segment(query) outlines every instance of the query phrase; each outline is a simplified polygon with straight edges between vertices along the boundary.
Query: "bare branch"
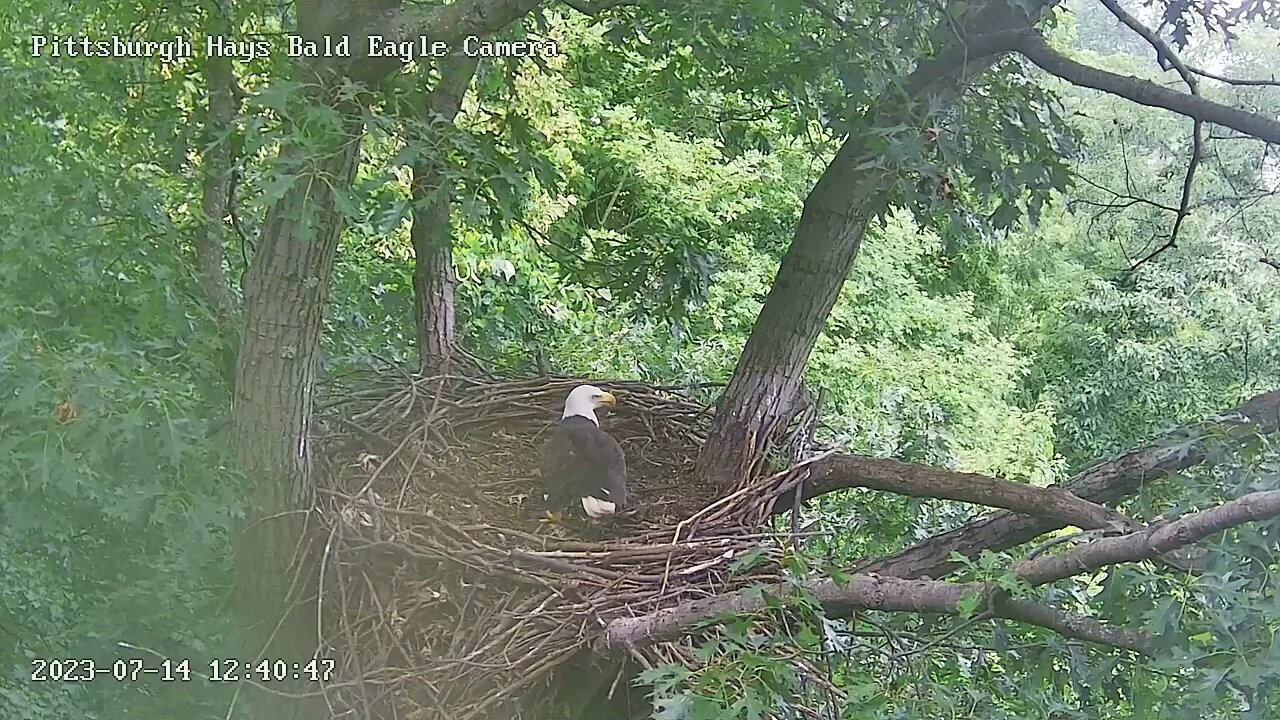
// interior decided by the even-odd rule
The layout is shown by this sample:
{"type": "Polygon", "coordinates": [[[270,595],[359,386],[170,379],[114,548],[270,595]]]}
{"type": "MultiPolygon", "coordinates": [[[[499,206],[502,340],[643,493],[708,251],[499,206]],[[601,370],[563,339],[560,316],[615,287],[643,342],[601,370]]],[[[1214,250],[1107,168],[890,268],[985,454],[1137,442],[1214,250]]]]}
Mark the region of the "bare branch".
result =
{"type": "Polygon", "coordinates": [[[1210,207],[1225,204],[1230,205],[1253,204],[1265,199],[1280,195],[1280,185],[1276,188],[1269,190],[1260,190],[1251,194],[1220,195],[1204,199],[1197,203],[1196,207],[1210,207]]]}
{"type": "Polygon", "coordinates": [[[1077,172],[1073,173],[1073,177],[1101,191],[1111,194],[1115,200],[1105,203],[1078,198],[1069,201],[1074,204],[1082,204],[1112,210],[1126,209],[1135,205],[1141,204],[1176,213],[1178,208],[1160,203],[1149,199],[1133,195],[1127,192],[1121,193],[1110,188],[1104,186],[1077,172]]]}
{"type": "MultiPolygon", "coordinates": [[[[804,586],[830,614],[845,614],[855,609],[924,613],[957,614],[961,599],[974,592],[989,595],[988,616],[1007,618],[1055,630],[1064,636],[1149,653],[1152,645],[1147,637],[1139,632],[1117,628],[1033,602],[990,596],[986,587],[978,583],[958,584],[935,580],[907,580],[859,572],[840,584],[832,580],[807,581],[804,586]]],[[[1183,548],[1211,535],[1239,525],[1280,515],[1280,490],[1251,493],[1225,504],[1121,537],[1098,539],[1057,556],[1040,556],[1017,564],[1013,573],[1033,587],[1112,565],[1148,559],[1183,548]]],[[[786,598],[792,590],[783,582],[762,589],[755,588],[687,602],[641,616],[616,619],[605,627],[606,644],[612,647],[633,647],[645,643],[673,640],[721,614],[761,612],[770,606],[769,596],[786,598]]]]}
{"type": "MultiPolygon", "coordinates": [[[[1110,503],[1136,492],[1140,487],[1202,463],[1209,449],[1219,442],[1236,443],[1258,434],[1269,435],[1280,431],[1280,389],[1257,396],[1227,413],[1226,417],[1178,430],[1150,444],[1094,466],[1077,475],[1063,486],[1077,496],[1096,503],[1110,503]]],[[[952,553],[974,558],[984,550],[997,552],[1028,542],[1042,534],[1064,527],[1062,523],[1010,512],[997,512],[970,521],[952,531],[938,535],[898,554],[866,563],[857,570],[901,577],[941,577],[956,568],[952,553]]]]}
{"type": "Polygon", "coordinates": [[[1114,0],[1100,0],[1105,7],[1120,21],[1138,34],[1152,46],[1157,52],[1157,58],[1162,68],[1174,67],[1191,89],[1193,94],[1197,94],[1196,81],[1176,53],[1155,33],[1127,12],[1114,0]]]}
{"type": "MultiPolygon", "coordinates": [[[[1176,52],[1165,43],[1159,36],[1128,13],[1114,0],[1101,0],[1111,13],[1147,41],[1157,51],[1157,58],[1163,68],[1173,67],[1187,85],[1191,96],[1200,97],[1197,79],[1184,64],[1176,52]]],[[[1179,208],[1171,232],[1163,245],[1131,265],[1131,272],[1166,250],[1175,247],[1179,231],[1190,211],[1190,200],[1196,171],[1201,161],[1203,140],[1202,121],[1196,117],[1193,123],[1192,141],[1193,149],[1184,177],[1179,208]]]]}
{"type": "Polygon", "coordinates": [[[1191,544],[1231,527],[1280,515],[1280,491],[1263,491],[1249,494],[1210,509],[1183,516],[1175,520],[1122,536],[1098,539],[1058,555],[1043,556],[1020,563],[1014,570],[1017,575],[1031,585],[1041,585],[1111,565],[1149,559],[1191,544]]]}
{"type": "Polygon", "coordinates": [[[1280,271],[1280,261],[1272,258],[1264,257],[1259,259],[1259,261],[1279,271],[1280,271]]]}
{"type": "Polygon", "coordinates": [[[1195,174],[1201,161],[1203,149],[1203,122],[1196,118],[1193,122],[1192,139],[1192,155],[1188,163],[1181,192],[1180,201],[1173,227],[1165,243],[1130,266],[1130,271],[1134,271],[1139,267],[1150,261],[1161,253],[1176,246],[1179,231],[1190,211],[1190,204],[1195,174]]]}
{"type": "MultiPolygon", "coordinates": [[[[846,454],[835,454],[817,463],[812,469],[811,484],[804,494],[806,499],[838,489],[858,487],[886,491],[911,496],[955,500],[1014,510],[1025,514],[1048,518],[1087,529],[1133,527],[1134,523],[1117,511],[1082,499],[1062,488],[1035,486],[972,473],[958,472],[891,459],[865,457],[846,454]]],[[[789,504],[781,500],[776,506],[784,511],[789,504]]]]}
{"type": "Polygon", "coordinates": [[[1063,55],[1050,47],[1040,34],[1027,33],[1022,36],[1017,48],[1019,52],[1045,71],[1079,86],[1087,87],[1123,97],[1139,104],[1165,109],[1195,119],[1228,127],[1269,143],[1280,144],[1280,122],[1257,113],[1252,113],[1198,97],[1166,89],[1152,82],[1129,76],[1123,76],[1079,63],[1063,55]]]}
{"type": "Polygon", "coordinates": [[[1280,81],[1273,79],[1237,79],[1215,74],[1195,66],[1190,65],[1186,65],[1187,69],[1196,75],[1235,86],[1255,86],[1280,87],[1280,81]]]}
{"type": "MultiPolygon", "coordinates": [[[[980,584],[957,584],[931,580],[907,580],[869,575],[854,575],[841,585],[829,580],[806,582],[804,586],[822,605],[827,613],[838,615],[857,609],[918,613],[957,614],[961,600],[973,593],[985,593],[987,588],[980,584]]],[[[604,629],[604,642],[609,648],[622,649],[677,639],[709,620],[723,614],[762,612],[770,605],[765,594],[785,598],[793,591],[785,583],[766,588],[741,591],[688,602],[641,616],[614,619],[604,629]]],[[[1022,600],[997,600],[987,609],[990,617],[1001,617],[1047,628],[1071,638],[1128,649],[1142,653],[1150,653],[1151,643],[1144,634],[1104,624],[1092,619],[1022,600]]]]}

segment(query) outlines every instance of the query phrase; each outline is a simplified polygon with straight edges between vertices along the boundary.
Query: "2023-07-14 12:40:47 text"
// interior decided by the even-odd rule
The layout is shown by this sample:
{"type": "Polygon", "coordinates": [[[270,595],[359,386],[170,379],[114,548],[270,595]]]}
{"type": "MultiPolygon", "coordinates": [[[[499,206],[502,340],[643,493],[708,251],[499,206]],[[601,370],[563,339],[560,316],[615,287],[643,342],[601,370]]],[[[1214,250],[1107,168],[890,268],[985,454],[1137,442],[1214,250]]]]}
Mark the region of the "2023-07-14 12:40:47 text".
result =
{"type": "Polygon", "coordinates": [[[105,664],[86,658],[72,658],[62,659],[36,658],[31,661],[30,682],[87,682],[100,679],[109,679],[121,682],[135,682],[148,677],[168,682],[183,682],[200,679],[212,682],[235,682],[245,680],[261,682],[301,681],[328,682],[337,667],[333,658],[313,658],[306,662],[293,662],[280,659],[264,659],[254,662],[231,658],[214,659],[206,662],[207,673],[192,670],[193,663],[188,659],[166,659],[150,662],[140,658],[120,658],[105,664]]]}

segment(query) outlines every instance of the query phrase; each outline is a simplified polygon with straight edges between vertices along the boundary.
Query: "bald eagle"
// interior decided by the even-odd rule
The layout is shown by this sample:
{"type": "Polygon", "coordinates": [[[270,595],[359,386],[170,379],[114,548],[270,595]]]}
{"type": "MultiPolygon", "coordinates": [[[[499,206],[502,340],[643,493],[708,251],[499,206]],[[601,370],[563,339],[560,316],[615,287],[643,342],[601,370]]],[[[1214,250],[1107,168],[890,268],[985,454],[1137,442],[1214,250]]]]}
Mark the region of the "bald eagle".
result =
{"type": "Polygon", "coordinates": [[[594,409],[603,405],[616,405],[616,399],[612,394],[590,385],[581,385],[572,390],[566,400],[562,416],[543,449],[541,461],[541,474],[552,508],[563,508],[576,498],[589,517],[598,518],[612,514],[623,507],[626,501],[626,466],[624,454],[618,442],[600,428],[594,409]]]}

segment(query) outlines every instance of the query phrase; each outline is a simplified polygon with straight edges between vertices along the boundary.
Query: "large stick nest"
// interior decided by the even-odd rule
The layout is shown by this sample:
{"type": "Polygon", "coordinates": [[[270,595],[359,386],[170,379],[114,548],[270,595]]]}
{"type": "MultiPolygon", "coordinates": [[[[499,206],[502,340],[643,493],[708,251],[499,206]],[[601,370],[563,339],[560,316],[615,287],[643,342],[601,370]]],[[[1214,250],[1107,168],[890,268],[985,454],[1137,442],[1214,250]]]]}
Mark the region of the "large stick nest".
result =
{"type": "Polygon", "coordinates": [[[692,467],[710,419],[706,409],[668,390],[633,382],[596,382],[619,397],[619,407],[601,418],[602,427],[619,439],[629,462],[628,516],[594,526],[561,527],[543,522],[537,454],[576,380],[541,378],[508,382],[459,377],[414,378],[361,374],[358,390],[343,389],[325,411],[326,434],[318,440],[324,544],[321,598],[331,651],[339,660],[339,677],[328,697],[334,708],[362,717],[441,718],[445,719],[535,717],[567,704],[626,699],[628,677],[636,668],[683,660],[688,648],[670,644],[645,647],[620,658],[593,646],[607,622],[779,577],[775,564],[734,567],[740,557],[774,556],[781,544],[763,529],[774,499],[792,481],[785,473],[762,478],[726,496],[695,477],[692,467]]]}

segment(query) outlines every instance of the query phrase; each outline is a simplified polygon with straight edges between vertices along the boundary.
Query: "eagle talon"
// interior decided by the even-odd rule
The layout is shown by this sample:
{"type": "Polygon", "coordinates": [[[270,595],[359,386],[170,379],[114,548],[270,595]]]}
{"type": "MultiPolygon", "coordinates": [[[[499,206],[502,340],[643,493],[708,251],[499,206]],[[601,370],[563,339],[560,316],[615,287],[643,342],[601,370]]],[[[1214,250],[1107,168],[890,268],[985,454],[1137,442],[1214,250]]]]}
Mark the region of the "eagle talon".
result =
{"type": "Polygon", "coordinates": [[[548,510],[546,510],[544,516],[538,521],[544,523],[562,525],[564,521],[563,517],[558,513],[548,510]]]}

